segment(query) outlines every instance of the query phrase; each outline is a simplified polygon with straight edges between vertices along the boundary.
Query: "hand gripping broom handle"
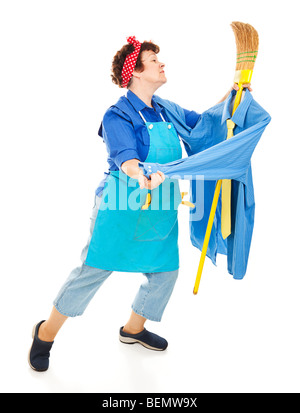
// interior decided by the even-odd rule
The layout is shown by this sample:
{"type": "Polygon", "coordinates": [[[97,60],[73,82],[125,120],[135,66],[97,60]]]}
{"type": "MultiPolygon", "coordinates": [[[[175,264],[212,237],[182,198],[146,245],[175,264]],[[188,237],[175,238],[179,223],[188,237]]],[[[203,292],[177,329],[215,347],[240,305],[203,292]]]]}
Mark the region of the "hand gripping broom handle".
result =
{"type": "MultiPolygon", "coordinates": [[[[222,180],[218,180],[216,185],[212,204],[208,222],[204,240],[198,269],[194,287],[193,293],[197,294],[200,282],[206,255],[210,237],[214,219],[219,197],[222,184],[222,180]]],[[[238,84],[239,88],[236,95],[233,110],[232,117],[241,101],[242,90],[243,91],[242,85],[251,82],[251,79],[253,71],[251,70],[239,70],[235,72],[234,82],[238,84]]]]}

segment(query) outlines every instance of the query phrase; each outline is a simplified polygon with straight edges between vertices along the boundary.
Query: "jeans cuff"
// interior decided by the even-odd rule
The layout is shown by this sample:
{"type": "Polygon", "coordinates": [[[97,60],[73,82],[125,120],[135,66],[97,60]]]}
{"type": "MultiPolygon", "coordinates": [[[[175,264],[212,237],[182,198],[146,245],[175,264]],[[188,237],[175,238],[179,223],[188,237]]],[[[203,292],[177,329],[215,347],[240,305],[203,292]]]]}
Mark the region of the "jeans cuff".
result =
{"type": "Polygon", "coordinates": [[[133,306],[131,307],[134,312],[139,315],[147,319],[148,320],[158,322],[160,322],[162,318],[162,316],[158,317],[153,316],[145,313],[144,312],[137,309],[133,306]]]}

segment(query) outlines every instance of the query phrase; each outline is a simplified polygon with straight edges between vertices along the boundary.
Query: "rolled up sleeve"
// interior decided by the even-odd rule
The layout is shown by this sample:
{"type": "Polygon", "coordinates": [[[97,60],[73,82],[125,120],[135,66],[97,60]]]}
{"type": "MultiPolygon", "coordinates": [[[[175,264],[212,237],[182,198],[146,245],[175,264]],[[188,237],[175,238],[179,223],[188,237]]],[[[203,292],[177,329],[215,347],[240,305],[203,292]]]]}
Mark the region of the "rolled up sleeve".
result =
{"type": "Polygon", "coordinates": [[[103,120],[102,127],[103,138],[107,148],[108,154],[111,159],[120,170],[122,163],[128,160],[135,159],[140,160],[137,149],[137,142],[133,126],[130,120],[120,115],[111,108],[105,113],[103,120]]]}

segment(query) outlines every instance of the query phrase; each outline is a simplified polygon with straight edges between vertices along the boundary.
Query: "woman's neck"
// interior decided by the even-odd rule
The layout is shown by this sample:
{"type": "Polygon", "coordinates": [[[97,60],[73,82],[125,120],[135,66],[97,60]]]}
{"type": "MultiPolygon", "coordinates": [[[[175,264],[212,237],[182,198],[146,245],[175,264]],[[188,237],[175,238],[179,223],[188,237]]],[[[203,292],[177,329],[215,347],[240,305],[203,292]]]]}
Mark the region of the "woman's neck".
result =
{"type": "Polygon", "coordinates": [[[129,90],[132,92],[148,106],[153,108],[152,103],[153,91],[147,90],[141,90],[133,85],[131,86],[130,86],[129,90]]]}

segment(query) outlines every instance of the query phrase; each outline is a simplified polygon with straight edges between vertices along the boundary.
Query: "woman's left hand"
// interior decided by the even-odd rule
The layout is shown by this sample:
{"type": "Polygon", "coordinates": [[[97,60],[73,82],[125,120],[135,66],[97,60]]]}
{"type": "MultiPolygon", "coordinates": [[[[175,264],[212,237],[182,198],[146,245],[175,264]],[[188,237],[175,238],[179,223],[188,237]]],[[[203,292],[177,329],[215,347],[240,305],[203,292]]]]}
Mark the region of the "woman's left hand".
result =
{"type": "MultiPolygon", "coordinates": [[[[246,88],[251,92],[252,92],[251,83],[246,83],[248,84],[244,84],[243,83],[242,88],[246,88]]],[[[239,90],[239,87],[237,83],[234,83],[231,89],[232,91],[233,89],[237,91],[239,90]]]]}
{"type": "MultiPolygon", "coordinates": [[[[227,98],[233,89],[234,90],[239,91],[239,87],[237,83],[234,83],[232,87],[230,89],[226,94],[218,103],[224,102],[227,98]]],[[[247,88],[250,92],[252,91],[251,84],[252,83],[246,83],[248,84],[244,84],[243,83],[242,88],[247,88]]]]}
{"type": "Polygon", "coordinates": [[[157,171],[157,173],[154,173],[150,175],[151,180],[150,183],[151,188],[149,189],[153,189],[159,186],[165,179],[165,175],[161,171],[157,171]]]}

